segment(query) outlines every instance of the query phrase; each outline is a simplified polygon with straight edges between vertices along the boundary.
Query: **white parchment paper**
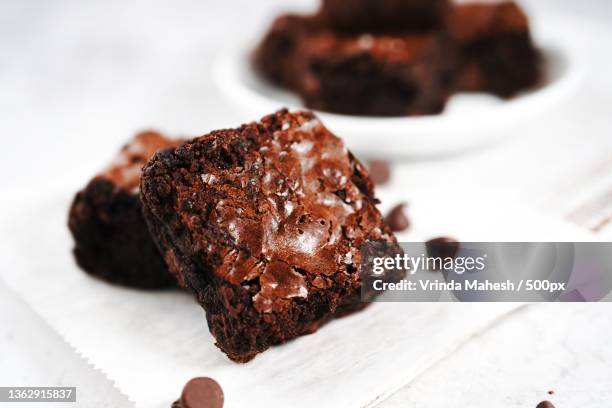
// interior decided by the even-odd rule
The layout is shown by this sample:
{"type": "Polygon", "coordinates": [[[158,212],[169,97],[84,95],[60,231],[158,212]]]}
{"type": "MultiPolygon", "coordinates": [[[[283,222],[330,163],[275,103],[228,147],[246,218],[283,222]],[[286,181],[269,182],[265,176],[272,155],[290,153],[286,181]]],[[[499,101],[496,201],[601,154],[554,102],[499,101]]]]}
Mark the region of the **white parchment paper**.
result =
{"type": "Polygon", "coordinates": [[[290,406],[369,407],[377,404],[500,317],[518,306],[514,304],[400,303],[377,303],[360,313],[331,322],[313,335],[305,336],[267,351],[248,364],[241,365],[230,362],[215,346],[206,326],[203,311],[189,295],[179,291],[161,292],[145,292],[111,286],[85,275],[74,263],[71,252],[73,243],[66,226],[67,211],[72,193],[64,193],[57,198],[35,204],[31,209],[24,208],[21,215],[7,221],[1,244],[8,259],[0,273],[1,277],[80,353],[115,381],[118,388],[136,402],[138,407],[168,407],[179,394],[185,382],[195,376],[210,376],[220,382],[226,395],[226,407],[248,407],[290,406]]]}
{"type": "MultiPolygon", "coordinates": [[[[0,350],[0,384],[5,387],[76,387],[76,403],[52,402],[31,405],[49,408],[70,406],[81,408],[131,408],[135,405],[121,394],[103,374],[96,370],[82,358],[17,295],[8,288],[0,278],[0,336],[3,346],[0,350]]],[[[22,408],[30,405],[22,402],[4,402],[0,404],[4,408],[22,408]]]]}

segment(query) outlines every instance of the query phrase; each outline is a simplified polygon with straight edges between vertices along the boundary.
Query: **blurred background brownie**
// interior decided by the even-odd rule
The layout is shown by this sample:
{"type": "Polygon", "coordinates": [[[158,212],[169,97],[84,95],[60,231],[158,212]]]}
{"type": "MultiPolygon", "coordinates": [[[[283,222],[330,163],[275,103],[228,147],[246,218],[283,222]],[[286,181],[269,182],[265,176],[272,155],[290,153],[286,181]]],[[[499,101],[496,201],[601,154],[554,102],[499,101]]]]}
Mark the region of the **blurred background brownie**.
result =
{"type": "Polygon", "coordinates": [[[297,88],[300,81],[293,68],[294,64],[295,53],[302,41],[309,36],[324,29],[322,19],[317,16],[306,16],[291,14],[287,14],[277,17],[253,55],[253,65],[259,73],[273,83],[292,89],[297,88]]]}
{"type": "Polygon", "coordinates": [[[401,35],[381,35],[339,36],[333,33],[324,33],[304,39],[295,58],[296,70],[302,81],[300,92],[307,107],[315,109],[353,115],[398,116],[436,114],[442,111],[451,92],[453,65],[453,52],[444,34],[401,35]]]}
{"type": "Polygon", "coordinates": [[[109,282],[138,288],[155,289],[171,287],[176,285],[175,279],[168,271],[162,258],[149,234],[147,226],[142,214],[140,199],[140,178],[142,166],[159,149],[177,145],[181,141],[168,139],[156,132],[144,132],[135,136],[121,151],[113,163],[104,171],[90,181],[85,188],[76,195],[69,212],[69,228],[75,240],[74,255],[79,266],[88,273],[109,282]]]}
{"type": "Polygon", "coordinates": [[[540,54],[532,41],[527,16],[514,2],[454,5],[449,0],[323,0],[319,13],[309,16],[285,15],[278,17],[254,53],[254,68],[266,79],[284,88],[298,93],[308,108],[350,115],[393,116],[430,115],[442,112],[449,97],[455,92],[486,92],[507,98],[537,85],[541,77],[540,54]]]}
{"type": "Polygon", "coordinates": [[[322,0],[321,15],[325,17],[329,24],[337,30],[355,33],[396,30],[409,31],[427,31],[436,29],[442,26],[447,9],[450,4],[450,0],[322,0]]]}
{"type": "Polygon", "coordinates": [[[498,4],[467,4],[454,6],[448,18],[448,32],[459,50],[460,58],[457,86],[459,91],[469,91],[488,92],[503,97],[510,97],[537,84],[541,78],[541,57],[532,40],[527,16],[519,6],[512,1],[498,4]]]}

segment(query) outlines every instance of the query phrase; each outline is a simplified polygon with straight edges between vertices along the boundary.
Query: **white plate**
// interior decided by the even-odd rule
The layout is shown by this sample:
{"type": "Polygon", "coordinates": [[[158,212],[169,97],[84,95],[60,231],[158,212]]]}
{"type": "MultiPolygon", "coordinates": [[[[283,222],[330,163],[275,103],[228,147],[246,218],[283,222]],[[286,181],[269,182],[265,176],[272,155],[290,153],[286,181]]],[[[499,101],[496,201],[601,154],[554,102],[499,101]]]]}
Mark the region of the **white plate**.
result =
{"type": "MultiPolygon", "coordinates": [[[[524,93],[510,100],[504,100],[485,94],[459,94],[451,98],[443,114],[429,116],[382,118],[345,115],[317,112],[328,128],[343,138],[349,147],[361,156],[397,158],[412,156],[427,156],[463,152],[508,136],[515,126],[549,110],[568,98],[580,83],[584,70],[583,58],[572,36],[573,30],[567,30],[569,20],[557,17],[553,19],[539,20],[534,30],[537,41],[544,53],[546,77],[545,82],[538,88],[524,93]]],[[[249,59],[251,46],[239,46],[226,48],[218,54],[214,64],[213,74],[216,83],[223,95],[250,117],[256,118],[284,107],[299,109],[305,108],[297,96],[273,86],[253,72],[249,59]]],[[[571,19],[571,26],[578,30],[576,19],[571,19]]]]}

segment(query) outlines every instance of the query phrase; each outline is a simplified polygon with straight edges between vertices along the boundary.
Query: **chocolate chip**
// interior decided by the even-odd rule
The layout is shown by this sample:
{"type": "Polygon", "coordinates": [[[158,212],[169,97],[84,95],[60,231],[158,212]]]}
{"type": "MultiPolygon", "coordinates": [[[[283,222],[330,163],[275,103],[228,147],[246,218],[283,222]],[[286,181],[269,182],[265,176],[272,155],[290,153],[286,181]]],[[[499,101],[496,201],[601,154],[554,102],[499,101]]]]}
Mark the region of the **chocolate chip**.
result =
{"type": "Polygon", "coordinates": [[[459,248],[459,242],[454,239],[446,237],[439,237],[430,240],[426,242],[426,249],[429,257],[434,258],[454,258],[456,255],[459,248]]]}
{"type": "Polygon", "coordinates": [[[382,185],[386,183],[390,180],[391,176],[391,169],[389,163],[385,161],[381,160],[373,160],[369,162],[369,175],[373,182],[377,185],[382,185]]]}
{"type": "Polygon", "coordinates": [[[549,395],[553,395],[554,393],[554,391],[553,390],[549,390],[548,393],[549,395]]]}
{"type": "Polygon", "coordinates": [[[553,404],[551,402],[547,401],[542,401],[535,407],[538,408],[555,408],[553,404]]]}
{"type": "Polygon", "coordinates": [[[393,208],[387,215],[385,218],[385,221],[392,231],[396,232],[400,232],[405,230],[409,228],[410,222],[404,211],[406,204],[402,203],[393,208]]]}
{"type": "MultiPolygon", "coordinates": [[[[219,384],[213,379],[206,377],[198,377],[191,380],[186,384],[183,390],[178,407],[183,408],[222,408],[224,403],[224,394],[219,384]]],[[[177,408],[174,403],[172,408],[177,408]]]]}

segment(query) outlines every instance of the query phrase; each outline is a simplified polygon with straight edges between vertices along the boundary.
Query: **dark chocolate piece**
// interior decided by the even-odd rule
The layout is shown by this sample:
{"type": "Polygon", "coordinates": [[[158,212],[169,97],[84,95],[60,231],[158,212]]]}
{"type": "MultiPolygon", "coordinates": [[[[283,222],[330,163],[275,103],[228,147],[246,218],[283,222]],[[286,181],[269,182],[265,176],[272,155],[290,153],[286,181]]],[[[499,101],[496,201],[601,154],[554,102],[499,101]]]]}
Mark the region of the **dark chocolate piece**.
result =
{"type": "Polygon", "coordinates": [[[224,402],[224,394],[220,385],[213,379],[206,377],[198,377],[189,381],[185,386],[181,394],[181,398],[172,404],[172,408],[223,408],[224,402]]]}
{"type": "Polygon", "coordinates": [[[69,228],[75,240],[74,255],[79,266],[88,273],[109,282],[138,288],[153,289],[176,286],[175,278],[168,271],[150,235],[142,213],[139,189],[141,169],[146,162],[158,149],[177,145],[180,141],[170,140],[155,132],[142,132],[123,148],[113,163],[104,171],[89,182],[85,188],[76,195],[69,212],[69,228]]]}
{"type": "MultiPolygon", "coordinates": [[[[273,345],[283,343],[297,336],[314,331],[337,313],[347,313],[361,308],[360,247],[368,241],[382,241],[397,246],[394,236],[376,208],[373,186],[363,165],[348,152],[339,139],[328,131],[311,112],[291,113],[284,110],[237,129],[216,131],[188,142],[175,149],[158,152],[144,168],[141,186],[145,216],[170,268],[181,284],[192,290],[205,310],[209,328],[219,348],[235,361],[246,362],[273,345]]],[[[364,294],[366,301],[377,294],[372,291],[364,294]]]]}
{"type": "Polygon", "coordinates": [[[510,97],[521,91],[534,87],[541,80],[541,57],[532,40],[527,16],[514,1],[497,4],[477,4],[455,5],[449,17],[447,30],[459,52],[460,61],[457,86],[459,90],[468,91],[489,92],[502,97],[510,97]]]}
{"type": "Polygon", "coordinates": [[[333,33],[325,32],[305,38],[295,56],[295,65],[298,77],[302,79],[301,86],[298,90],[307,107],[324,111],[355,115],[382,116],[401,116],[441,113],[452,90],[454,61],[452,49],[446,35],[440,33],[416,35],[394,34],[347,36],[339,36],[333,33]]]}
{"type": "Polygon", "coordinates": [[[553,404],[551,402],[547,401],[542,401],[535,407],[538,408],[555,408],[553,404]]]}
{"type": "Polygon", "coordinates": [[[410,31],[429,31],[441,27],[450,4],[450,0],[323,0],[321,12],[331,26],[338,30],[354,33],[397,30],[410,31]]]}
{"type": "Polygon", "coordinates": [[[370,176],[375,185],[384,185],[390,180],[391,176],[391,167],[387,161],[379,160],[373,160],[368,163],[368,168],[370,176]]]}
{"type": "Polygon", "coordinates": [[[397,232],[405,231],[410,227],[410,222],[405,212],[406,203],[401,203],[392,208],[385,218],[385,221],[392,231],[397,232]]]}
{"type": "Polygon", "coordinates": [[[426,242],[426,248],[428,256],[432,258],[454,258],[458,252],[459,246],[459,242],[455,239],[444,237],[438,237],[430,240],[426,242]]]}

